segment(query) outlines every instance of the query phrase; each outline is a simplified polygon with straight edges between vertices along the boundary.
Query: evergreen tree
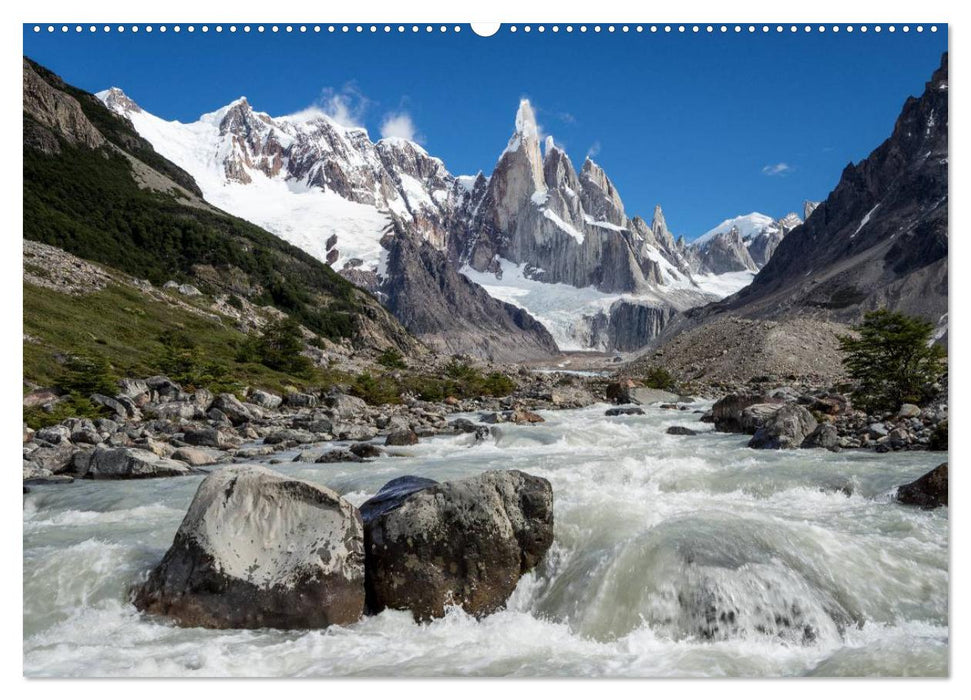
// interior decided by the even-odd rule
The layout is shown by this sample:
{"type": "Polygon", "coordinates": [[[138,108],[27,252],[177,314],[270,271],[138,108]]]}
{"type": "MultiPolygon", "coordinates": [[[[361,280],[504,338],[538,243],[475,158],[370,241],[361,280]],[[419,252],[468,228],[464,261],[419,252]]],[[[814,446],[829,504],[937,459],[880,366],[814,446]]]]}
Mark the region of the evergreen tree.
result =
{"type": "Polygon", "coordinates": [[[860,337],[843,336],[839,338],[841,350],[845,353],[843,364],[857,384],[853,398],[865,410],[896,410],[904,402],[920,403],[926,398],[929,386],[938,381],[946,371],[945,350],[939,345],[932,343],[933,323],[886,309],[866,313],[863,322],[854,328],[860,337]]]}

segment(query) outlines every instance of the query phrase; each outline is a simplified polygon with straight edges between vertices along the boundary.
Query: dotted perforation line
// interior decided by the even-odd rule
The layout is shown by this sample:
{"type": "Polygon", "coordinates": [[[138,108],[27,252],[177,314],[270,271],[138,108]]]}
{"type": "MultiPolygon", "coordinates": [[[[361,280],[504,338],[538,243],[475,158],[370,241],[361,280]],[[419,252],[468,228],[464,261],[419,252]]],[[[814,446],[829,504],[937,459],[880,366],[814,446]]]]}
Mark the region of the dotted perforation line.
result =
{"type": "MultiPolygon", "coordinates": [[[[823,33],[829,31],[836,33],[843,31],[850,33],[857,31],[864,33],[871,31],[878,33],[885,31],[893,33],[899,30],[908,33],[913,29],[918,33],[926,31],[924,25],[856,25],[824,25],[606,25],[566,25],[562,27],[558,25],[549,26],[549,30],[555,33],[562,31],[569,33],[576,31],[583,33],[591,32],[600,33],[604,31],[611,33],[619,31],[623,33],[635,32],[666,33],[737,33],[776,32],[805,33],[816,32],[823,33]]],[[[548,30],[545,25],[525,25],[521,27],[512,24],[505,29],[511,33],[523,32],[528,33],[535,31],[542,33],[548,30]]],[[[929,31],[937,32],[939,27],[930,24],[929,31]]]]}
{"type": "MultiPolygon", "coordinates": [[[[132,33],[174,32],[203,33],[266,33],[407,33],[458,33],[464,31],[461,25],[212,25],[39,25],[32,25],[35,33],[75,32],[132,33]]],[[[924,25],[714,25],[513,25],[501,28],[510,33],[580,32],[607,33],[708,33],[808,33],[871,32],[908,33],[913,30],[920,34],[926,30],[924,25]]],[[[938,26],[932,25],[926,28],[931,32],[938,32],[938,26]]]]}

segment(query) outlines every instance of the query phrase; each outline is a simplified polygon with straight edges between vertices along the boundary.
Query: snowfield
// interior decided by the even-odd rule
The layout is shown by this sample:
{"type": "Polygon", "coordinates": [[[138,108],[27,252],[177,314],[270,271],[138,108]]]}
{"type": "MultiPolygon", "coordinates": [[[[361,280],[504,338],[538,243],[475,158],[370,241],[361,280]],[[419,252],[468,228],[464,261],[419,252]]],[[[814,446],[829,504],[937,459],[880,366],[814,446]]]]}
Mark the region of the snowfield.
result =
{"type": "MultiPolygon", "coordinates": [[[[523,266],[500,258],[501,278],[489,272],[479,272],[465,264],[460,271],[465,277],[483,287],[491,296],[524,309],[545,326],[563,351],[589,350],[596,347],[592,340],[592,323],[597,315],[607,313],[613,303],[621,299],[636,301],[661,302],[661,297],[649,294],[641,295],[602,292],[593,287],[578,288],[567,284],[538,282],[525,276],[523,266]]],[[[695,293],[706,295],[711,302],[734,293],[750,283],[754,275],[750,272],[695,277],[698,286],[691,286],[695,293]]],[[[688,290],[690,283],[677,285],[676,289],[688,290]]]]}

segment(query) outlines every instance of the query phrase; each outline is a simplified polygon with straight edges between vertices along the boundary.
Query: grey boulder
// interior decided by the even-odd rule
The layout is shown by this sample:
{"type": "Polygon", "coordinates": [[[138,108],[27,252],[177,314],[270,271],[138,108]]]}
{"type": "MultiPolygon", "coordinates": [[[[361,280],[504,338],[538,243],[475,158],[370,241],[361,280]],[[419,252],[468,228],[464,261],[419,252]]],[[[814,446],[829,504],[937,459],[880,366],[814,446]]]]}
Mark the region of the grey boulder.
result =
{"type": "Polygon", "coordinates": [[[521,576],[537,565],[553,542],[553,494],[549,481],[517,471],[488,471],[470,478],[437,484],[414,478],[407,483],[400,479],[390,482],[360,508],[365,526],[369,606],[374,613],[386,608],[410,610],[417,621],[443,616],[447,605],[453,604],[478,617],[502,609],[521,576]]]}
{"type": "Polygon", "coordinates": [[[236,465],[213,472],[200,485],[170,549],[145,582],[134,590],[134,602],[139,611],[171,617],[180,625],[216,628],[320,628],[335,624],[351,624],[361,617],[364,607],[364,551],[362,522],[358,510],[330,489],[274,472],[259,465],[236,465]]]}
{"type": "Polygon", "coordinates": [[[93,479],[130,479],[164,477],[189,475],[191,471],[185,463],[171,459],[161,457],[148,450],[124,447],[112,448],[104,448],[100,446],[84,454],[84,459],[75,459],[75,468],[80,476],[93,479]]]}
{"type": "Polygon", "coordinates": [[[791,449],[800,447],[805,439],[817,429],[817,422],[810,412],[804,407],[794,404],[786,404],[773,413],[748,443],[749,447],[757,449],[791,449]]]}
{"type": "Polygon", "coordinates": [[[901,486],[897,489],[896,498],[900,503],[930,509],[948,505],[948,463],[944,463],[912,482],[901,486]]]}
{"type": "Polygon", "coordinates": [[[820,423],[804,440],[800,446],[804,448],[822,448],[837,452],[840,446],[840,438],[837,427],[830,423],[820,423]]]}

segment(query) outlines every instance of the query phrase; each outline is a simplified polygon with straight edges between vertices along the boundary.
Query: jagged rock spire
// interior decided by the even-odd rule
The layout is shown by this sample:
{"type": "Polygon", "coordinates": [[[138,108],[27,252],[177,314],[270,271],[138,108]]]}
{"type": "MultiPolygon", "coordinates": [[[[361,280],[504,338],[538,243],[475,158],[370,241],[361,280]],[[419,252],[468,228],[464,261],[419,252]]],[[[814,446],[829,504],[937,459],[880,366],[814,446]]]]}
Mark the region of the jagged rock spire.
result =
{"type": "Polygon", "coordinates": [[[608,222],[615,225],[624,226],[627,218],[624,211],[624,205],[617,190],[602,168],[591,159],[587,157],[581,170],[580,180],[582,189],[582,201],[584,210],[595,220],[608,222]]]}
{"type": "Polygon", "coordinates": [[[675,244],[674,238],[667,225],[661,205],[657,204],[654,209],[651,227],[653,233],[656,240],[670,250],[674,248],[675,244]]]}

